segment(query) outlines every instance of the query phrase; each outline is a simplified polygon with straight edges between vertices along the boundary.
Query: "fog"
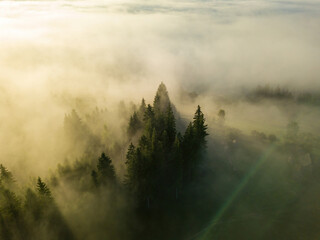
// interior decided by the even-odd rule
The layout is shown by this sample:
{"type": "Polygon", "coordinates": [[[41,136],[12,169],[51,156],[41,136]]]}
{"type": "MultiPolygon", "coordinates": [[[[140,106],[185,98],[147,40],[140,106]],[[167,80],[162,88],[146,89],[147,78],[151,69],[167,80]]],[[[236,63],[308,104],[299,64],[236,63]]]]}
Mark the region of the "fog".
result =
{"type": "MultiPolygon", "coordinates": [[[[166,85],[172,103],[177,110],[178,123],[183,133],[197,106],[201,106],[208,125],[208,158],[212,158],[212,152],[220,160],[228,154],[212,150],[216,144],[222,149],[230,132],[237,130],[241,139],[246,139],[254,130],[275,136],[282,141],[286,137],[288,122],[297,121],[301,133],[319,136],[320,52],[320,2],[313,0],[266,1],[233,0],[195,1],[190,0],[156,1],[96,1],[0,1],[0,163],[5,165],[13,174],[17,181],[32,185],[38,175],[51,182],[60,170],[58,166],[71,165],[77,160],[89,159],[88,170],[103,151],[109,152],[121,182],[126,174],[125,156],[129,145],[126,134],[129,119],[134,110],[138,109],[142,98],[151,105],[158,85],[162,82],[166,85]],[[91,140],[74,143],[74,138],[66,136],[66,121],[74,109],[92,134],[91,140]],[[293,95],[283,100],[254,95],[259,85],[288,90],[293,95]],[[313,105],[302,101],[302,95],[311,93],[313,105]],[[223,108],[226,114],[221,124],[218,113],[223,108]],[[92,142],[100,139],[99,145],[92,142]]],[[[98,231],[91,236],[86,235],[93,226],[84,222],[86,214],[90,214],[90,207],[77,216],[82,220],[76,221],[75,208],[85,205],[85,200],[72,209],[72,199],[79,197],[79,191],[65,193],[71,186],[62,184],[54,190],[56,202],[74,231],[79,225],[85,225],[83,233],[77,232],[77,236],[85,235],[88,239],[115,236],[124,228],[117,223],[125,221],[124,211],[132,217],[131,203],[124,202],[123,193],[116,196],[120,213],[108,236],[98,231]],[[67,197],[70,201],[64,205],[67,197]]],[[[84,197],[93,206],[100,200],[90,194],[84,197]]],[[[223,179],[220,174],[213,186],[230,181],[223,179]]],[[[105,216],[101,216],[96,219],[97,224],[111,219],[105,216]]],[[[110,199],[110,190],[103,190],[103,199],[110,199]]],[[[218,196],[222,199],[228,194],[223,192],[218,196]]],[[[111,216],[118,214],[108,209],[111,216]]],[[[238,138],[230,135],[233,141],[238,138]]],[[[242,158],[242,152],[237,157],[242,158]]]]}

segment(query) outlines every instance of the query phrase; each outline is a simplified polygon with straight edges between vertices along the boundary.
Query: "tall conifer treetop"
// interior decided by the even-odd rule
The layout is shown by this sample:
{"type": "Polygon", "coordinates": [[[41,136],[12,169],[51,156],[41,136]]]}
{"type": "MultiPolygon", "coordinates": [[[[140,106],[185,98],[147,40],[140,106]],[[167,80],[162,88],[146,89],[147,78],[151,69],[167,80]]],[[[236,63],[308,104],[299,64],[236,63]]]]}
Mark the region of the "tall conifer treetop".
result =
{"type": "Polygon", "coordinates": [[[51,192],[47,185],[42,181],[40,177],[38,177],[37,184],[37,189],[40,194],[47,197],[51,197],[51,192]]]}
{"type": "Polygon", "coordinates": [[[204,115],[201,110],[200,106],[198,104],[198,106],[193,119],[193,128],[195,136],[201,145],[205,145],[206,142],[205,137],[208,135],[207,130],[207,125],[205,124],[205,120],[204,115]]]}
{"type": "Polygon", "coordinates": [[[131,143],[127,153],[127,172],[125,182],[132,192],[140,199],[141,203],[145,202],[146,206],[150,207],[150,201],[160,201],[170,196],[174,192],[176,198],[178,198],[178,191],[196,179],[198,167],[201,163],[202,153],[205,147],[205,138],[208,134],[204,116],[199,105],[196,111],[193,120],[186,129],[184,136],[179,133],[176,128],[175,107],[171,104],[165,84],[161,83],[157,91],[154,99],[153,106],[148,103],[147,107],[143,99],[140,112],[144,111],[144,116],[142,124],[143,132],[138,141],[136,141],[136,147],[131,143]]]}
{"type": "Polygon", "coordinates": [[[170,101],[167,89],[163,82],[159,86],[155,96],[153,105],[155,113],[156,114],[164,113],[165,112],[167,108],[170,103],[170,101]]]}
{"type": "Polygon", "coordinates": [[[111,181],[109,180],[114,181],[115,179],[115,172],[114,167],[110,158],[104,153],[102,153],[101,156],[98,161],[97,167],[100,178],[102,182],[111,181]]]}

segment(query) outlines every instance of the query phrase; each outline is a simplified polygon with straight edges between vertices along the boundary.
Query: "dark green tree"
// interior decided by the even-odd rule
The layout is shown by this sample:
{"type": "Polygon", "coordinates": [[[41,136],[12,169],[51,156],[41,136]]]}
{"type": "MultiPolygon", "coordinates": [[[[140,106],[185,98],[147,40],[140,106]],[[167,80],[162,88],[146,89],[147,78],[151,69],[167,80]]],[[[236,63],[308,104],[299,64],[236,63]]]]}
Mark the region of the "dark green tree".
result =
{"type": "Polygon", "coordinates": [[[140,120],[143,120],[144,114],[146,110],[147,106],[146,108],[146,104],[144,98],[143,98],[141,102],[141,104],[138,111],[138,115],[140,120]]]}
{"type": "Polygon", "coordinates": [[[153,129],[155,125],[155,117],[153,109],[151,105],[149,103],[148,105],[145,112],[143,122],[144,120],[144,135],[148,137],[149,138],[153,137],[152,136],[153,129]]]}
{"type": "Polygon", "coordinates": [[[0,183],[10,184],[14,182],[14,179],[12,173],[5,167],[1,164],[0,165],[0,183]]]}
{"type": "Polygon", "coordinates": [[[169,103],[167,108],[165,122],[165,130],[167,134],[168,138],[169,147],[171,148],[175,140],[177,131],[176,130],[176,122],[174,114],[170,103],[169,103]]]}
{"type": "Polygon", "coordinates": [[[98,160],[97,168],[98,170],[98,175],[99,183],[105,184],[114,183],[115,181],[115,172],[114,167],[110,158],[104,153],[103,152],[98,160]]]}
{"type": "Polygon", "coordinates": [[[204,115],[201,110],[199,104],[193,118],[193,130],[195,137],[195,141],[198,145],[200,151],[201,148],[201,150],[206,147],[206,136],[208,135],[207,130],[207,125],[205,124],[205,120],[204,115]]]}
{"type": "Polygon", "coordinates": [[[139,118],[137,112],[134,112],[132,116],[130,117],[129,124],[127,131],[128,135],[130,138],[134,136],[137,132],[139,130],[142,128],[142,123],[139,118]]]}
{"type": "Polygon", "coordinates": [[[42,196],[48,197],[51,198],[51,192],[47,185],[42,181],[40,177],[38,177],[37,182],[37,187],[38,193],[42,196]]]}
{"type": "Polygon", "coordinates": [[[159,86],[154,99],[153,106],[156,117],[158,117],[158,115],[165,113],[166,110],[168,105],[170,104],[170,101],[167,89],[163,82],[159,86]]]}
{"type": "Polygon", "coordinates": [[[135,146],[131,143],[129,146],[126,157],[126,161],[125,163],[127,166],[127,173],[125,179],[125,184],[131,187],[134,186],[137,180],[137,168],[136,155],[136,151],[135,146]]]}
{"type": "Polygon", "coordinates": [[[178,198],[178,193],[182,190],[182,186],[191,182],[195,177],[202,155],[201,153],[205,150],[206,145],[207,127],[204,116],[199,106],[183,137],[177,133],[176,126],[176,120],[173,106],[170,101],[165,85],[161,83],[154,99],[153,106],[149,104],[146,108],[143,100],[142,107],[144,110],[143,126],[144,131],[138,142],[136,148],[131,142],[127,154],[127,172],[125,182],[131,191],[140,199],[141,203],[147,202],[147,206],[150,206],[150,200],[164,201],[175,194],[175,198],[178,198]]]}
{"type": "Polygon", "coordinates": [[[187,184],[195,179],[198,169],[206,147],[206,136],[208,135],[207,130],[207,125],[205,124],[205,120],[204,115],[201,110],[200,106],[198,106],[196,111],[194,115],[193,122],[190,122],[185,132],[182,143],[183,172],[183,180],[184,184],[187,184]]]}
{"type": "Polygon", "coordinates": [[[4,222],[0,223],[0,235],[8,237],[3,239],[14,239],[18,238],[21,239],[24,237],[23,234],[25,230],[24,226],[23,225],[23,218],[21,206],[21,201],[16,195],[16,194],[8,189],[2,188],[0,188],[0,214],[4,222]]]}

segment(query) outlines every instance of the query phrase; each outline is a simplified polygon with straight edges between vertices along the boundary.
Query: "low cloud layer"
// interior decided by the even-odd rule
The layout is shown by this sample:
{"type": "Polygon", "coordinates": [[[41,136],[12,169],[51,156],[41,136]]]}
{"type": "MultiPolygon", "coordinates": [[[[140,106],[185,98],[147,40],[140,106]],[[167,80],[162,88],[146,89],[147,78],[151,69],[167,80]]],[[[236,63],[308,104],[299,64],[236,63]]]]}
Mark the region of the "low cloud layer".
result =
{"type": "MultiPolygon", "coordinates": [[[[5,162],[24,152],[36,161],[47,152],[54,152],[52,141],[55,133],[48,131],[62,126],[64,114],[74,108],[73,99],[82,98],[93,106],[112,107],[121,100],[138,102],[143,96],[150,101],[158,84],[162,81],[167,85],[173,101],[178,101],[177,93],[181,90],[200,92],[209,96],[217,93],[268,84],[284,86],[294,90],[299,89],[317,91],[320,87],[319,75],[320,55],[320,32],[318,32],[320,4],[316,1],[162,1],[155,2],[141,1],[2,1],[0,15],[0,120],[2,155],[5,162]],[[44,135],[47,144],[43,145],[44,135]]],[[[47,167],[47,162],[43,161],[43,167],[47,167]]],[[[55,158],[49,154],[46,158],[55,158]]],[[[20,163],[24,161],[20,156],[20,163]]]]}
{"type": "Polygon", "coordinates": [[[1,27],[1,82],[18,81],[19,85],[45,85],[53,91],[74,88],[78,90],[89,85],[94,88],[122,83],[135,85],[139,82],[152,82],[156,84],[160,81],[173,82],[186,85],[209,86],[213,88],[246,86],[269,83],[309,89],[319,88],[319,41],[320,35],[318,30],[320,5],[315,1],[302,2],[298,1],[185,1],[155,2],[151,4],[145,1],[127,2],[92,1],[88,2],[74,1],[19,2],[2,2],[1,27]]]}

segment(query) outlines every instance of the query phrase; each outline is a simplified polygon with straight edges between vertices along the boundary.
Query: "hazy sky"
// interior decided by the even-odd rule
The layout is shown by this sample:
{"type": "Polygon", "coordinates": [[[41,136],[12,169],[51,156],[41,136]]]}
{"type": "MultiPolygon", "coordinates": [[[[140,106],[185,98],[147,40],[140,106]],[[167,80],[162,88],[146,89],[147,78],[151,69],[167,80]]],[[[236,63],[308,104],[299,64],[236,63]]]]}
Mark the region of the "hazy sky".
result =
{"type": "Polygon", "coordinates": [[[145,87],[145,81],[152,89],[162,80],[168,85],[182,84],[188,88],[195,86],[199,89],[210,89],[249,86],[268,83],[313,89],[320,87],[319,73],[320,59],[320,1],[247,1],[151,1],[101,1],[0,1],[0,83],[6,87],[25,88],[42,92],[44,87],[53,91],[68,91],[71,87],[73,92],[105,90],[109,85],[116,96],[124,90],[140,84],[145,87]]]}

